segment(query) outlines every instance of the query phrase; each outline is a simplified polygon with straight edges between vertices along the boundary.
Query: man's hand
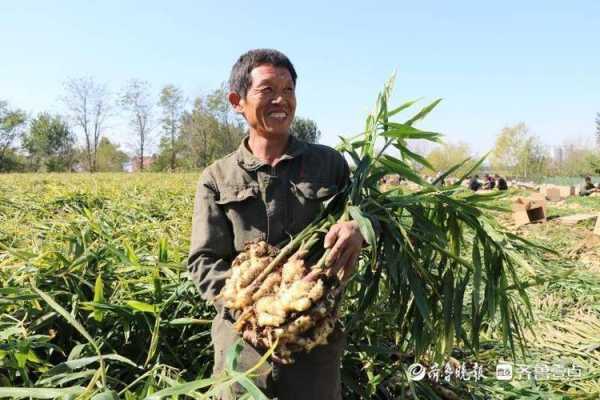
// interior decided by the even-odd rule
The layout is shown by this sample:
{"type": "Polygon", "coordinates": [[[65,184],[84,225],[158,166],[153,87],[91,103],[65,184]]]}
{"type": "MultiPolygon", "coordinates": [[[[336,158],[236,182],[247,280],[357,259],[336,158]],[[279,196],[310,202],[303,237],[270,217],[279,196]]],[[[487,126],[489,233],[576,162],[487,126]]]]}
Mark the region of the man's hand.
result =
{"type": "Polygon", "coordinates": [[[347,222],[341,222],[333,225],[325,237],[324,242],[324,246],[331,249],[330,253],[325,263],[331,268],[331,274],[336,274],[343,270],[341,278],[342,282],[348,280],[355,270],[356,265],[364,240],[356,221],[349,221],[347,222]]]}

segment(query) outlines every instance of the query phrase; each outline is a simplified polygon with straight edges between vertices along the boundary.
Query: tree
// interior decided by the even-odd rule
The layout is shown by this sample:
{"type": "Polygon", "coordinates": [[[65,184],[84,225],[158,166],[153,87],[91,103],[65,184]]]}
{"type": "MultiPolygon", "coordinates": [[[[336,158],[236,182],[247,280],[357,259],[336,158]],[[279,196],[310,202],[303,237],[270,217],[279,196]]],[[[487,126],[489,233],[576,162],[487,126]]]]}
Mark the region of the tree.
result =
{"type": "Polygon", "coordinates": [[[27,117],[24,111],[17,109],[11,109],[6,101],[0,101],[0,171],[8,171],[13,170],[16,166],[16,156],[15,151],[12,147],[16,140],[21,137],[26,123],[27,117]]]}
{"type": "Polygon", "coordinates": [[[600,150],[600,113],[596,113],[596,145],[600,150]]]}
{"type": "Polygon", "coordinates": [[[310,143],[317,143],[321,135],[321,133],[314,121],[308,118],[297,117],[294,118],[294,120],[290,128],[290,133],[300,139],[306,141],[310,143]]]}
{"type": "Polygon", "coordinates": [[[552,174],[562,176],[581,176],[594,174],[597,169],[600,168],[600,157],[598,154],[598,150],[594,147],[592,137],[572,139],[562,144],[557,150],[552,164],[552,174]]]}
{"type": "Polygon", "coordinates": [[[526,178],[545,174],[549,158],[547,151],[540,141],[538,137],[530,134],[529,129],[524,123],[520,123],[514,126],[503,128],[496,140],[495,146],[490,157],[490,161],[492,169],[503,173],[526,178]]]}
{"type": "Polygon", "coordinates": [[[197,98],[194,103],[194,109],[190,112],[185,112],[182,119],[182,126],[181,128],[182,138],[188,145],[188,149],[191,150],[192,166],[195,168],[203,168],[210,164],[214,157],[216,144],[216,133],[218,125],[218,120],[211,115],[206,108],[202,98],[197,98]]]}
{"type": "Polygon", "coordinates": [[[48,171],[71,171],[74,160],[74,149],[75,137],[69,128],[66,122],[59,116],[53,116],[48,113],[40,113],[37,117],[32,120],[30,126],[29,131],[25,136],[23,140],[23,147],[29,153],[30,166],[35,170],[42,168],[48,171]]]}
{"type": "Polygon", "coordinates": [[[162,109],[162,118],[161,120],[166,137],[168,137],[168,141],[170,156],[170,169],[173,171],[176,167],[177,145],[176,147],[178,131],[181,125],[181,118],[183,114],[183,108],[185,103],[185,99],[181,89],[173,85],[170,84],[163,87],[160,95],[159,104],[162,109]]]}
{"type": "Polygon", "coordinates": [[[63,101],[70,111],[73,122],[82,131],[85,142],[85,152],[88,170],[91,172],[96,172],[97,151],[101,135],[111,111],[110,108],[110,95],[106,85],[96,83],[91,77],[69,79],[65,84],[66,95],[63,97],[63,101]]]}
{"type": "Polygon", "coordinates": [[[136,135],[136,152],[139,157],[140,165],[140,171],[144,170],[144,158],[146,147],[152,127],[153,117],[153,102],[151,98],[149,82],[136,79],[132,79],[127,84],[122,93],[120,101],[121,106],[130,114],[130,124],[136,135]]]}
{"type": "Polygon", "coordinates": [[[118,144],[113,144],[107,137],[103,137],[99,144],[97,154],[97,170],[101,172],[119,172],[123,171],[123,166],[129,159],[128,155],[124,152],[120,150],[118,144]]]}
{"type": "Polygon", "coordinates": [[[236,116],[231,113],[226,98],[227,91],[223,85],[204,98],[200,97],[196,98],[192,112],[185,112],[182,118],[181,135],[182,146],[184,150],[184,158],[188,161],[188,168],[204,168],[216,159],[233,151],[237,148],[244,135],[243,125],[236,116]]]}
{"type": "MultiPolygon", "coordinates": [[[[443,143],[432,150],[427,154],[426,159],[432,166],[435,172],[443,172],[471,157],[471,151],[467,143],[443,143]]],[[[469,165],[465,164],[462,168],[455,172],[455,175],[461,175],[466,171],[469,165]]]]}

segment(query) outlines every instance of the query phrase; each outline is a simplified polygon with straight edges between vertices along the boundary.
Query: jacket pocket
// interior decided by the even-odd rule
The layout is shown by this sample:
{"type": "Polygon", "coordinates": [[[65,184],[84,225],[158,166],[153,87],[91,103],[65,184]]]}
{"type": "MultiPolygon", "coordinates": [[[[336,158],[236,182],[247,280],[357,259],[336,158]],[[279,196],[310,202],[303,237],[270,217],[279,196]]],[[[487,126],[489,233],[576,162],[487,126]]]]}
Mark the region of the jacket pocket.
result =
{"type": "Polygon", "coordinates": [[[223,211],[229,221],[232,230],[234,245],[237,252],[242,251],[246,242],[257,239],[265,239],[266,223],[265,209],[261,199],[258,186],[251,185],[249,186],[225,186],[220,188],[219,193],[219,199],[215,201],[223,211]]]}
{"type": "Polygon", "coordinates": [[[258,193],[258,188],[255,186],[249,186],[245,187],[233,187],[221,188],[219,195],[219,199],[215,202],[220,205],[225,205],[233,203],[243,202],[251,198],[256,198],[258,193]]]}

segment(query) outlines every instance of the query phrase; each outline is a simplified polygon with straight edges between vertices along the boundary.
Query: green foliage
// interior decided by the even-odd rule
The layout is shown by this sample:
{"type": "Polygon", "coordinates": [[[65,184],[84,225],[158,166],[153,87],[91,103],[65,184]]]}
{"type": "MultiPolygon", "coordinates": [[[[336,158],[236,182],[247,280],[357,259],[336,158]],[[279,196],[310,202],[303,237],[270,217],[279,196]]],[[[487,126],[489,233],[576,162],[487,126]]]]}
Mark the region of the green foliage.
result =
{"type": "Polygon", "coordinates": [[[556,156],[548,175],[575,176],[580,177],[588,175],[600,174],[600,155],[598,151],[590,141],[582,140],[579,140],[564,144],[556,149],[556,156]]]}
{"type": "MultiPolygon", "coordinates": [[[[422,163],[422,158],[407,150],[407,141],[417,139],[439,142],[439,133],[419,130],[412,125],[425,117],[440,102],[435,100],[402,123],[392,122],[390,117],[410,107],[414,101],[390,111],[388,105],[392,85],[390,81],[379,96],[375,110],[367,119],[365,132],[350,140],[344,140],[340,148],[354,163],[351,185],[347,190],[347,207],[351,207],[351,215],[363,226],[376,220],[381,232],[376,245],[371,244],[362,255],[359,271],[348,286],[344,312],[351,349],[365,349],[351,354],[345,361],[345,367],[355,374],[348,376],[359,390],[359,398],[373,398],[383,383],[388,396],[394,398],[406,395],[406,387],[419,392],[418,387],[395,368],[371,368],[376,364],[381,366],[385,357],[380,346],[387,346],[397,352],[411,355],[411,359],[429,364],[447,359],[455,347],[466,348],[476,356],[480,350],[480,336],[484,328],[498,334],[514,358],[518,349],[524,351],[523,333],[532,316],[530,302],[518,272],[531,269],[524,256],[532,247],[498,225],[488,211],[497,195],[475,195],[458,185],[440,187],[430,185],[414,172],[411,165],[422,163]],[[378,185],[379,177],[393,173],[421,187],[417,192],[403,191],[400,187],[381,193],[378,185]],[[400,151],[400,157],[393,157],[385,152],[391,145],[400,151]],[[358,208],[360,218],[353,216],[358,208]],[[371,330],[377,335],[364,335],[371,330]]],[[[481,164],[481,160],[464,173],[469,174],[481,164]]]]}
{"type": "MultiPolygon", "coordinates": [[[[184,95],[181,89],[171,84],[162,87],[159,99],[159,105],[162,110],[162,117],[161,119],[164,135],[161,139],[162,159],[167,153],[171,153],[168,162],[169,169],[173,171],[177,168],[177,156],[179,148],[178,143],[179,129],[185,101],[184,95]]],[[[166,169],[165,165],[161,165],[160,171],[166,169]]]]}
{"type": "Polygon", "coordinates": [[[176,135],[174,141],[166,137],[161,139],[157,161],[153,165],[153,169],[157,171],[171,169],[174,149],[175,157],[174,168],[186,170],[204,168],[215,160],[235,150],[239,145],[244,135],[243,124],[231,113],[226,96],[227,92],[224,86],[204,97],[196,98],[193,109],[182,113],[180,130],[176,135]]]}
{"type": "Polygon", "coordinates": [[[129,156],[124,152],[120,150],[118,145],[112,143],[107,137],[103,137],[100,141],[98,146],[96,160],[96,169],[100,172],[114,172],[123,171],[124,164],[129,160],[129,156]]]}
{"type": "Polygon", "coordinates": [[[74,162],[75,152],[74,146],[75,137],[67,125],[59,115],[53,116],[48,113],[40,113],[37,117],[32,120],[30,124],[29,130],[23,138],[23,148],[28,151],[29,165],[30,169],[37,171],[41,170],[51,172],[71,171],[74,162]]]}
{"type": "Polygon", "coordinates": [[[304,118],[296,116],[290,128],[290,133],[300,139],[310,143],[317,143],[321,135],[321,132],[314,121],[308,118],[304,118]]]}
{"type": "Polygon", "coordinates": [[[528,127],[522,122],[514,126],[503,128],[496,140],[495,146],[490,157],[490,162],[492,170],[502,174],[526,178],[530,178],[543,175],[547,172],[547,168],[549,163],[549,156],[546,150],[540,141],[539,138],[529,133],[528,127]]]}
{"type": "Polygon", "coordinates": [[[213,308],[200,299],[197,290],[187,277],[186,264],[196,175],[166,175],[158,179],[155,175],[100,174],[74,175],[8,175],[0,177],[0,324],[0,387],[0,397],[54,398],[72,393],[101,398],[169,398],[186,393],[196,399],[202,391],[210,398],[216,398],[219,392],[238,382],[257,397],[263,399],[247,376],[255,371],[237,371],[234,364],[240,348],[235,346],[228,357],[230,367],[221,375],[209,379],[213,357],[210,339],[210,323],[214,313],[213,308]]]}
{"type": "Polygon", "coordinates": [[[19,162],[14,148],[13,147],[14,143],[22,134],[25,127],[27,117],[24,111],[17,109],[11,109],[6,101],[0,101],[0,172],[14,170],[19,168],[19,162]]]}
{"type": "MultiPolygon", "coordinates": [[[[447,171],[452,167],[463,162],[463,161],[472,157],[472,153],[467,143],[442,143],[427,154],[426,159],[432,167],[433,171],[447,171]]],[[[461,176],[468,170],[468,165],[465,165],[454,172],[454,176],[461,176]]]]}

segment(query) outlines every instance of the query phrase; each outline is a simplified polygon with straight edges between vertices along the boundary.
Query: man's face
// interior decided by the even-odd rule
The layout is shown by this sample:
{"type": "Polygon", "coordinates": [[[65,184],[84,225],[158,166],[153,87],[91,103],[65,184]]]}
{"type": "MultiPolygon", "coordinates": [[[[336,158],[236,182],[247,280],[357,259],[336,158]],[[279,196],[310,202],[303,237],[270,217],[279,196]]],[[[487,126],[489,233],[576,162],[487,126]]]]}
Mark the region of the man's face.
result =
{"type": "Polygon", "coordinates": [[[243,114],[252,132],[268,138],[283,135],[287,136],[291,124],[293,120],[296,106],[295,89],[291,75],[287,68],[277,67],[267,64],[253,68],[251,72],[251,85],[248,90],[245,98],[241,98],[235,93],[230,93],[229,99],[236,111],[243,114]]]}

